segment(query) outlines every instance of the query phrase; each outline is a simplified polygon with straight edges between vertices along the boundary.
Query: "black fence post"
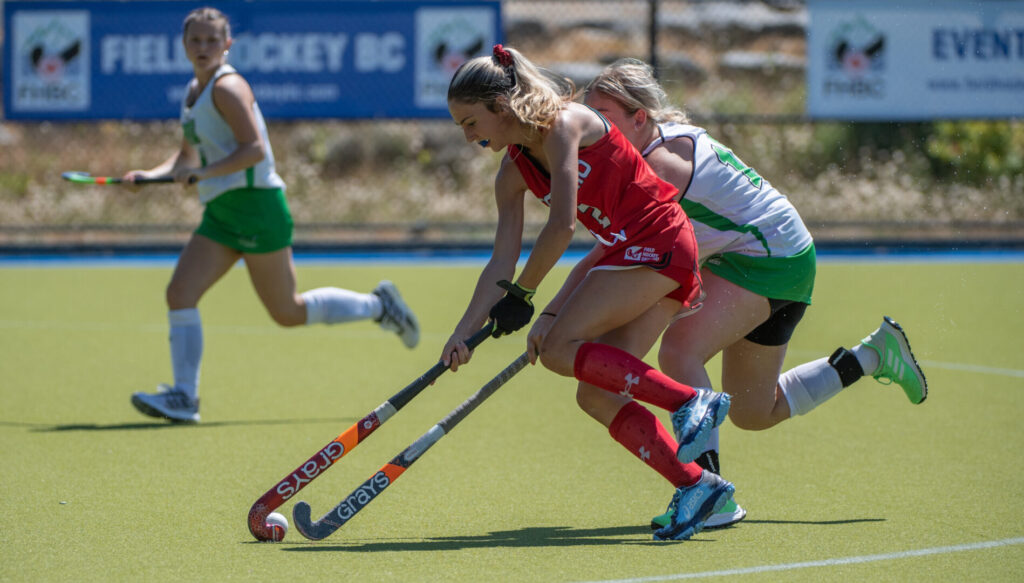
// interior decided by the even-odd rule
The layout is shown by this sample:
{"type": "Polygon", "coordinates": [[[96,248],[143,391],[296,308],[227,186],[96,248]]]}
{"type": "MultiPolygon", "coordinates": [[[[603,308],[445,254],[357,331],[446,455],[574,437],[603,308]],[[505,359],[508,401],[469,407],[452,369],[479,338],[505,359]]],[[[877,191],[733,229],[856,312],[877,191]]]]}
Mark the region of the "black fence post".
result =
{"type": "Polygon", "coordinates": [[[649,0],[649,45],[650,49],[649,58],[649,63],[653,70],[656,80],[659,76],[658,62],[657,55],[658,11],[658,0],[649,0]]]}

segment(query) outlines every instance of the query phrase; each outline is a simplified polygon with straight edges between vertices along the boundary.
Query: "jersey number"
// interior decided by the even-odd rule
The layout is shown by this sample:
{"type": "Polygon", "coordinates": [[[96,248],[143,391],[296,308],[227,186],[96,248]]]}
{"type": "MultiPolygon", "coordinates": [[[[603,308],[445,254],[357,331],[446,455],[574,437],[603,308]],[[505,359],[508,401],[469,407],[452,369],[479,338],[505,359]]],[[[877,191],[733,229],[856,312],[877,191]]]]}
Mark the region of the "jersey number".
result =
{"type": "Polygon", "coordinates": [[[708,136],[710,142],[717,155],[718,159],[723,163],[731,167],[746,177],[750,181],[752,185],[759,189],[763,181],[762,177],[752,168],[746,165],[729,149],[714,139],[708,136]]]}

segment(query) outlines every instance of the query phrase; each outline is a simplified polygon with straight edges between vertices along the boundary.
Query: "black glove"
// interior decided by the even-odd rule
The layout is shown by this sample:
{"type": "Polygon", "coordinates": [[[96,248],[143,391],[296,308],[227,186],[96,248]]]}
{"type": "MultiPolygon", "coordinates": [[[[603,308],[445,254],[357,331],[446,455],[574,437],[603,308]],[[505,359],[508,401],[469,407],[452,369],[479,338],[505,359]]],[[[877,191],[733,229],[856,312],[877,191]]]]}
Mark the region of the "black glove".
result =
{"type": "Polygon", "coordinates": [[[497,285],[507,290],[507,294],[492,307],[489,314],[490,318],[496,323],[491,335],[495,338],[515,332],[529,323],[535,310],[531,300],[536,290],[530,290],[506,280],[500,280],[497,285]]]}

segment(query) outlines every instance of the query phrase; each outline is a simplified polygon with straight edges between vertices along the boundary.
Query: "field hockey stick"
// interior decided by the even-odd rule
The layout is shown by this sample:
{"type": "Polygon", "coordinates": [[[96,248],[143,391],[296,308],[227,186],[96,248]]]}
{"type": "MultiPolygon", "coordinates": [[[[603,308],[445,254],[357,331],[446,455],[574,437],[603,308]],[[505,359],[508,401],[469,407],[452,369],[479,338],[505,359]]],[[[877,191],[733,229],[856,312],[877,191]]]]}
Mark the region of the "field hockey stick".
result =
{"type": "MultiPolygon", "coordinates": [[[[425,373],[336,437],[260,497],[252,506],[248,515],[249,532],[259,541],[282,540],[284,534],[266,523],[267,516],[369,436],[382,424],[395,414],[449,368],[440,361],[425,373]]],[[[472,350],[490,335],[494,325],[490,323],[466,340],[466,345],[472,350]]]]}
{"type": "MultiPolygon", "coordinates": [[[[85,172],[70,171],[62,173],[62,178],[67,181],[78,184],[95,184],[99,185],[116,184],[120,184],[124,182],[122,178],[118,177],[100,176],[94,176],[85,172]]],[[[137,184],[164,183],[173,183],[175,179],[171,176],[161,176],[150,178],[138,178],[133,182],[137,184]]]]}
{"type": "Polygon", "coordinates": [[[298,501],[293,508],[293,521],[301,534],[311,540],[321,540],[335,532],[388,487],[433,445],[452,430],[463,419],[524,367],[529,361],[528,354],[524,353],[495,377],[379,470],[325,515],[315,522],[311,521],[311,508],[305,501],[298,501]]]}

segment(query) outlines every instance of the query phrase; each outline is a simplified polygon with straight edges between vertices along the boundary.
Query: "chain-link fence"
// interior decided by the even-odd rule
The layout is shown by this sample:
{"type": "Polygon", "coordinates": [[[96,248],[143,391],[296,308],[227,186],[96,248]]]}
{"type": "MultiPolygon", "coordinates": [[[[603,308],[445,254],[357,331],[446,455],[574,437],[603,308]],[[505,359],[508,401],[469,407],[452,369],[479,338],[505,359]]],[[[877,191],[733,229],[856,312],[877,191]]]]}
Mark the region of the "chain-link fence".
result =
{"type": "MultiPolygon", "coordinates": [[[[1024,223],[1024,125],[1017,121],[953,121],[894,124],[824,123],[804,119],[807,6],[799,0],[728,1],[680,0],[504,0],[504,39],[537,63],[584,83],[609,62],[628,55],[652,62],[673,100],[794,201],[818,239],[980,239],[1021,241],[1024,223]]],[[[451,121],[292,121],[270,120],[271,140],[297,225],[297,247],[373,244],[394,245],[487,242],[494,218],[492,184],[498,156],[467,145],[451,121]]],[[[121,244],[172,248],[182,242],[202,212],[194,194],[172,186],[154,186],[134,195],[115,187],[81,187],[60,181],[61,170],[81,170],[107,175],[157,165],[178,147],[181,129],[169,122],[0,123],[0,244],[10,249],[121,244]]],[[[544,220],[544,208],[527,204],[532,230],[544,220]]]]}

